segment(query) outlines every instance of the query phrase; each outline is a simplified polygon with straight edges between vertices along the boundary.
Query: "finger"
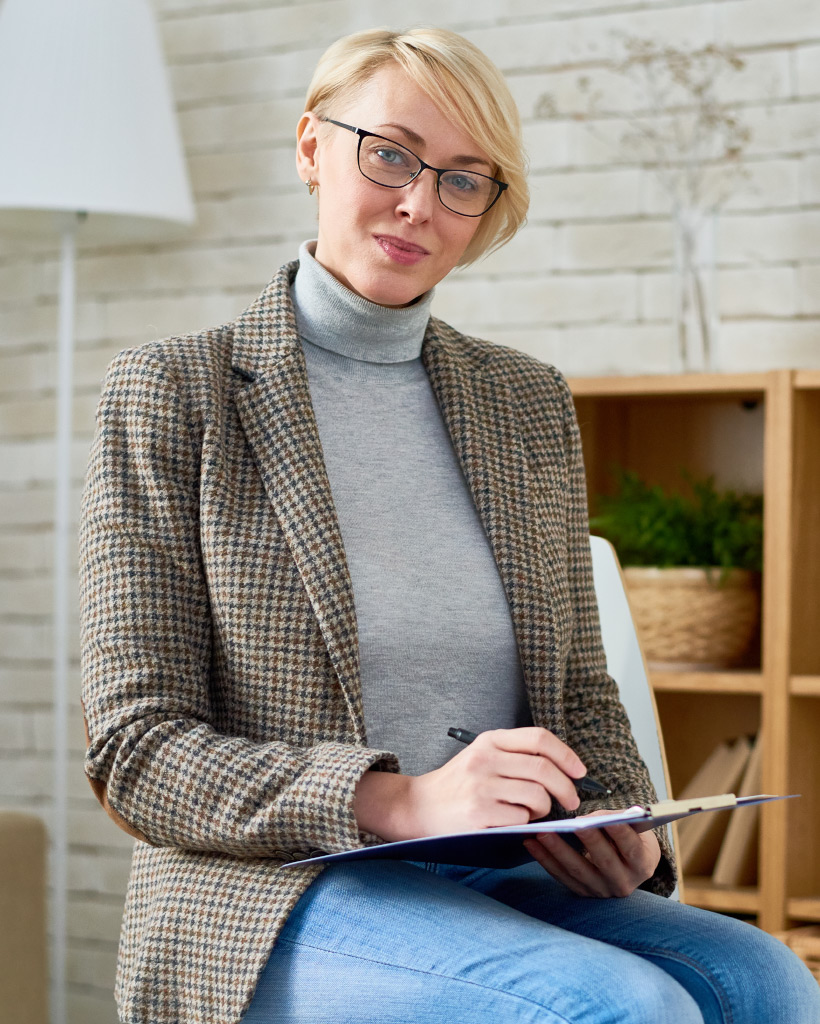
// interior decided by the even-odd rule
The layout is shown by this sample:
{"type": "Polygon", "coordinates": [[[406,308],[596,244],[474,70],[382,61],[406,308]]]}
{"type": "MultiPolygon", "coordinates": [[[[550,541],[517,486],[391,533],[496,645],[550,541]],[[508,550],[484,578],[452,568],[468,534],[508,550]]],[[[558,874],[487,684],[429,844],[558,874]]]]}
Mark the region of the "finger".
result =
{"type": "Polygon", "coordinates": [[[562,863],[564,870],[572,874],[576,881],[586,886],[597,897],[627,897],[647,876],[623,862],[616,848],[602,830],[590,829],[582,832],[579,836],[584,845],[585,855],[576,860],[567,856],[557,846],[553,850],[553,855],[562,863]]]}
{"type": "Polygon", "coordinates": [[[521,805],[500,801],[496,801],[486,813],[482,824],[471,823],[470,828],[478,828],[527,825],[531,820],[531,813],[528,807],[521,805]]]}
{"type": "Polygon", "coordinates": [[[536,843],[526,842],[527,849],[541,865],[576,894],[601,898],[628,896],[653,873],[660,857],[660,849],[655,836],[650,833],[637,835],[642,847],[640,856],[630,863],[624,862],[617,848],[603,830],[588,829],[579,834],[586,852],[583,857],[570,848],[557,833],[539,833],[536,843]],[[645,836],[649,837],[646,846],[643,841],[645,836]]]}
{"type": "Polygon", "coordinates": [[[628,896],[644,878],[638,878],[633,866],[624,862],[617,847],[612,842],[603,830],[591,829],[584,831],[581,837],[587,853],[587,864],[596,871],[604,881],[607,896],[628,896]]]}
{"type": "MultiPolygon", "coordinates": [[[[494,767],[499,776],[508,779],[525,779],[534,781],[542,787],[548,795],[555,798],[566,809],[573,810],[580,806],[580,800],[572,780],[560,768],[547,758],[523,753],[512,753],[505,751],[499,751],[494,767]]],[[[540,813],[547,814],[549,806],[540,813]]]]}
{"type": "MultiPolygon", "coordinates": [[[[645,845],[638,834],[633,832],[635,846],[630,841],[628,850],[618,846],[609,834],[610,829],[602,830],[592,829],[584,832],[583,840],[589,856],[589,860],[606,880],[610,896],[624,897],[629,895],[653,873],[660,857],[659,846],[657,859],[652,855],[652,848],[657,842],[645,845]]],[[[622,841],[628,838],[621,834],[622,841]]]]}
{"type": "MultiPolygon", "coordinates": [[[[658,841],[645,841],[643,836],[628,825],[612,825],[600,830],[589,830],[602,836],[611,851],[615,852],[628,871],[636,878],[641,875],[638,884],[650,876],[658,862],[652,863],[652,853],[658,841]],[[640,874],[648,869],[648,874],[640,874]]],[[[595,847],[600,851],[603,858],[607,855],[602,843],[595,847]]],[[[658,861],[660,858],[660,850],[658,846],[658,861]]]]}
{"type": "Polygon", "coordinates": [[[644,847],[639,834],[627,824],[607,826],[603,831],[614,846],[623,860],[628,863],[640,855],[644,847]]]}
{"type": "Polygon", "coordinates": [[[493,730],[489,733],[481,734],[491,736],[498,747],[509,751],[526,753],[547,758],[555,764],[559,769],[572,778],[579,778],[586,774],[586,768],[581,760],[569,746],[547,729],[533,726],[507,730],[493,730]]]}
{"type": "Polygon", "coordinates": [[[499,777],[487,782],[485,793],[495,802],[502,805],[507,804],[517,806],[526,812],[526,821],[546,816],[551,809],[552,801],[549,793],[542,785],[535,781],[524,779],[511,779],[499,777]]]}
{"type": "Polygon", "coordinates": [[[628,826],[618,826],[618,835],[616,840],[611,834],[615,827],[613,826],[606,829],[611,841],[616,842],[620,856],[637,880],[638,885],[652,876],[661,859],[661,849],[656,835],[651,831],[640,833],[628,826]]]}
{"type": "Polygon", "coordinates": [[[608,881],[588,858],[574,849],[557,833],[544,833],[537,836],[538,843],[551,858],[554,868],[560,873],[556,877],[574,891],[586,896],[601,898],[609,896],[608,881]]]}
{"type": "Polygon", "coordinates": [[[551,851],[534,837],[525,840],[523,844],[531,856],[555,879],[577,895],[588,898],[595,895],[584,885],[578,882],[572,874],[566,871],[562,865],[553,855],[551,851]]]}
{"type": "Polygon", "coordinates": [[[617,844],[610,836],[607,829],[601,828],[590,828],[579,831],[579,837],[587,851],[598,856],[600,860],[622,861],[621,851],[617,844]]]}
{"type": "MultiPolygon", "coordinates": [[[[639,856],[643,847],[642,835],[628,824],[616,824],[605,826],[602,830],[594,829],[589,832],[601,832],[605,833],[618,850],[622,858],[628,862],[635,856],[639,856]]],[[[596,810],[582,817],[590,818],[610,813],[608,810],[596,810]]]]}

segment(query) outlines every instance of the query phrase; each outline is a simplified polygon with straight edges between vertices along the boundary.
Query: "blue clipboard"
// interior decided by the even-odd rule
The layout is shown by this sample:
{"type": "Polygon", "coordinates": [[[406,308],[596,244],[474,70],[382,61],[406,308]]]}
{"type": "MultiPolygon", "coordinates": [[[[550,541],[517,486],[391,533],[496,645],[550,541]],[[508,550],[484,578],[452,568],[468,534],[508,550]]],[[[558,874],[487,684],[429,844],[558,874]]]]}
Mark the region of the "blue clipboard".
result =
{"type": "Polygon", "coordinates": [[[729,810],[794,797],[763,794],[736,798],[732,793],[686,800],[668,800],[656,804],[631,807],[623,810],[527,824],[518,826],[504,826],[373,845],[329,854],[322,854],[286,863],[286,867],[380,859],[444,863],[475,867],[512,868],[529,862],[532,858],[521,843],[527,835],[551,832],[562,834],[571,839],[588,829],[618,824],[628,824],[638,831],[646,831],[695,814],[712,811],[729,810]]]}

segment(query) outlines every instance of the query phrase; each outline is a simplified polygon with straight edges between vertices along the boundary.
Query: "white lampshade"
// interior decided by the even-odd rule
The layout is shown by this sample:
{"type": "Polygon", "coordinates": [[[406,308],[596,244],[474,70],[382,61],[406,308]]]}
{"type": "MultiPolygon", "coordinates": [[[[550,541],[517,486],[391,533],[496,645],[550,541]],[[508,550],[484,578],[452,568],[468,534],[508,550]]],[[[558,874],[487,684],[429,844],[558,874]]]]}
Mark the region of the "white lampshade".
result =
{"type": "Polygon", "coordinates": [[[193,205],[159,38],[148,0],[0,0],[0,232],[52,234],[65,222],[65,213],[88,212],[80,237],[91,242],[130,241],[161,238],[193,220],[193,205]]]}

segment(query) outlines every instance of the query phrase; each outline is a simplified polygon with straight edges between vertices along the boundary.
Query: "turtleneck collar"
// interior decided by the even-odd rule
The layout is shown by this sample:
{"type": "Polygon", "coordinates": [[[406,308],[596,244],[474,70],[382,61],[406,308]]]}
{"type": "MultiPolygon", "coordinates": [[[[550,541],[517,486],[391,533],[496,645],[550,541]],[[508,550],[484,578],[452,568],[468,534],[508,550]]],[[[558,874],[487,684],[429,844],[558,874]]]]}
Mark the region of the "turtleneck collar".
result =
{"type": "Polygon", "coordinates": [[[374,363],[399,363],[419,358],[428,321],[434,288],[425,293],[409,307],[391,308],[372,303],[348,289],[314,259],[316,241],[302,243],[299,252],[299,268],[291,288],[291,293],[296,315],[298,331],[301,337],[316,346],[359,361],[374,363]]]}

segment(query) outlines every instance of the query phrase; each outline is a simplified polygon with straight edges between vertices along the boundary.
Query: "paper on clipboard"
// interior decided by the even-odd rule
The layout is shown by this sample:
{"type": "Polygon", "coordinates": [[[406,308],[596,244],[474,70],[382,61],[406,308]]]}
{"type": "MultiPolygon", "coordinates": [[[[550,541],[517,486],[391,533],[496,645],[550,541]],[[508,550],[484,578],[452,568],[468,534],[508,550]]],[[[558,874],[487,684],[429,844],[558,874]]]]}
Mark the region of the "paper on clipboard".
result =
{"type": "Polygon", "coordinates": [[[505,826],[381,844],[328,854],[323,854],[285,863],[284,867],[303,865],[343,863],[360,860],[387,859],[445,863],[479,867],[512,868],[532,860],[522,844],[523,838],[528,835],[551,832],[576,835],[588,829],[618,824],[628,824],[638,831],[645,831],[694,814],[718,810],[725,810],[790,798],[765,794],[737,797],[733,793],[678,801],[671,800],[609,812],[514,826],[505,826]]]}

